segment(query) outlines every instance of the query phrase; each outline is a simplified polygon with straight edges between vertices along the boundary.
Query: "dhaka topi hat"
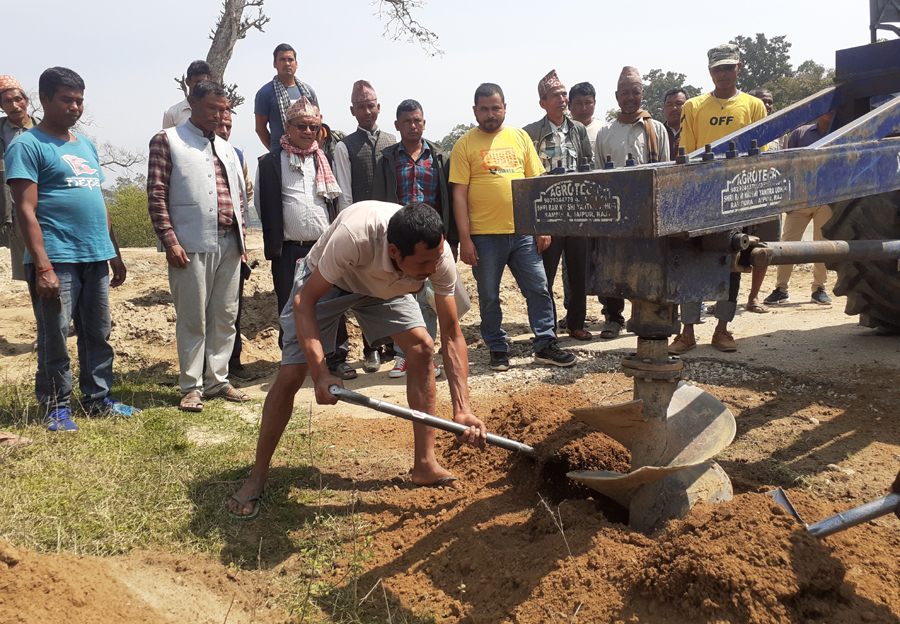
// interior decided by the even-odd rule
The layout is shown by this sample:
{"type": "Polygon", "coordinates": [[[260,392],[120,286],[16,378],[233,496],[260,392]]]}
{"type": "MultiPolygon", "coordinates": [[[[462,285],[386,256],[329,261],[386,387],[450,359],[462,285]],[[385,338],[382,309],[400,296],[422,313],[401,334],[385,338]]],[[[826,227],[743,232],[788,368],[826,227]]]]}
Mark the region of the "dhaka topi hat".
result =
{"type": "Polygon", "coordinates": [[[617,84],[617,88],[627,87],[633,84],[637,84],[642,86],[642,76],[636,68],[631,66],[625,66],[620,73],[617,84]]]}
{"type": "Polygon", "coordinates": [[[313,104],[305,97],[301,97],[301,98],[292,103],[285,115],[287,122],[297,118],[307,118],[320,119],[320,113],[318,107],[313,104]]]}
{"type": "Polygon", "coordinates": [[[538,90],[540,98],[544,98],[548,94],[557,89],[566,89],[559,79],[555,69],[553,69],[538,82],[538,90]]]}
{"type": "Polygon", "coordinates": [[[359,80],[354,83],[351,95],[351,103],[353,103],[377,99],[374,88],[370,82],[365,80],[359,80]]]}
{"type": "Polygon", "coordinates": [[[13,76],[7,75],[0,75],[0,93],[9,89],[17,89],[24,93],[24,90],[21,85],[13,76]]]}

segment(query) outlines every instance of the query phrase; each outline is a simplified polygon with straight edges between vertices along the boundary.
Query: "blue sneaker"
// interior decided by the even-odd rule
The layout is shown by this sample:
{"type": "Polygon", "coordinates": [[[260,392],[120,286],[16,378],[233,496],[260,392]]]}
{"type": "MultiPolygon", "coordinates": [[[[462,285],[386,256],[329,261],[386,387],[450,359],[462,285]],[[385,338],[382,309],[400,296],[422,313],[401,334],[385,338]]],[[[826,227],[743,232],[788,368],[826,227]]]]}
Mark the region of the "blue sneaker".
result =
{"type": "Polygon", "coordinates": [[[816,291],[811,294],[812,301],[822,305],[827,305],[832,303],[832,299],[828,296],[823,287],[819,287],[816,291]]]}
{"type": "Polygon", "coordinates": [[[108,396],[103,399],[102,403],[95,404],[89,410],[89,415],[94,416],[119,416],[128,417],[141,412],[140,408],[125,405],[108,396]]]}
{"type": "Polygon", "coordinates": [[[775,304],[786,303],[790,301],[790,298],[788,292],[782,290],[776,287],[776,288],[769,296],[764,299],[764,304],[775,304]]]}
{"type": "Polygon", "coordinates": [[[62,431],[63,432],[77,432],[78,428],[73,419],[71,409],[66,407],[52,409],[48,416],[48,430],[52,432],[62,431]]]}

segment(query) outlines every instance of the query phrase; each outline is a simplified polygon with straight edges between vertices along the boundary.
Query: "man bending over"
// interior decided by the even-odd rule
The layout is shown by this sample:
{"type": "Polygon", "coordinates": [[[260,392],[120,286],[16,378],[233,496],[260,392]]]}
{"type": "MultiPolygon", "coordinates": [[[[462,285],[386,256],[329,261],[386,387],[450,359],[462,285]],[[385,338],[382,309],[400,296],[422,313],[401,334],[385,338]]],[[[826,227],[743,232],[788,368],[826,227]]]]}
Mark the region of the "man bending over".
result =
{"type": "MultiPolygon", "coordinates": [[[[436,404],[436,385],[432,367],[433,345],[414,295],[430,278],[435,294],[435,303],[444,349],[444,362],[449,384],[455,422],[468,426],[460,441],[483,449],[486,435],[485,425],[471,413],[467,383],[468,367],[466,344],[459,325],[454,295],[457,273],[450,247],[444,240],[442,218],[428,204],[416,203],[404,206],[371,200],[357,203],[342,211],[304,258],[298,261],[292,294],[280,317],[284,335],[281,367],[264,406],[255,464],[246,483],[226,505],[233,516],[248,519],[259,514],[258,500],[267,479],[271,457],[291,416],[294,398],[309,370],[313,380],[317,404],[333,404],[338,401],[327,389],[332,385],[344,386],[327,368],[323,345],[333,346],[340,316],[352,309],[363,331],[376,346],[390,340],[400,345],[409,362],[407,389],[409,407],[433,415],[436,404]]],[[[434,429],[414,423],[415,452],[411,481],[418,486],[446,485],[459,489],[456,478],[439,464],[434,454],[434,429]]]]}

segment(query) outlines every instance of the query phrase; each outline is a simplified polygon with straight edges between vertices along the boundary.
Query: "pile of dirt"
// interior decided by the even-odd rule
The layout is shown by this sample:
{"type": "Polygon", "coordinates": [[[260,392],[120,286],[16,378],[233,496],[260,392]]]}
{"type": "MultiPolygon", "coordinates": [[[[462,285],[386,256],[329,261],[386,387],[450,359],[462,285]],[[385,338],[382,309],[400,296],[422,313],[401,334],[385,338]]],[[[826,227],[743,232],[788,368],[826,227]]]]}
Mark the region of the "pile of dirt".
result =
{"type": "Polygon", "coordinates": [[[539,492],[552,502],[593,497],[603,503],[603,512],[610,518],[621,522],[628,518],[618,504],[567,478],[566,473],[575,470],[604,470],[626,473],[630,471],[630,453],[618,442],[574,418],[568,409],[587,406],[590,402],[583,396],[574,397],[566,387],[547,386],[533,391],[514,394],[502,394],[478,410],[491,432],[533,446],[537,454],[536,458],[518,456],[496,448],[480,452],[456,445],[451,439],[444,438],[442,451],[449,469],[463,473],[468,480],[489,471],[508,473],[510,484],[527,492],[539,492]]]}
{"type": "Polygon", "coordinates": [[[66,553],[53,556],[37,555],[29,551],[14,548],[6,541],[0,539],[0,623],[27,622],[67,622],[71,624],[117,622],[150,623],[160,621],[157,613],[148,610],[126,586],[113,577],[105,561],[66,553]]]}
{"type": "Polygon", "coordinates": [[[640,568],[626,577],[635,590],[665,606],[666,610],[675,609],[694,621],[717,620],[766,624],[788,621],[803,621],[822,616],[834,617],[836,613],[845,609],[853,593],[852,588],[844,585],[845,567],[833,557],[829,548],[806,532],[769,497],[763,494],[744,494],[722,505],[698,505],[684,521],[676,522],[649,548],[640,568]]]}
{"type": "MultiPolygon", "coordinates": [[[[548,466],[628,471],[629,458],[626,449],[571,417],[568,409],[588,405],[587,394],[563,387],[541,386],[526,392],[498,393],[482,401],[477,410],[492,431],[558,455],[556,461],[537,461],[494,448],[479,452],[455,444],[450,437],[438,437],[438,453],[443,464],[464,480],[463,493],[389,486],[363,497],[361,516],[379,528],[366,574],[358,581],[364,593],[381,581],[391,599],[409,619],[432,614],[437,622],[514,622],[518,624],[574,621],[614,624],[764,624],[881,622],[899,624],[900,598],[896,591],[900,568],[895,556],[900,537],[890,526],[866,525],[822,541],[815,540],[766,495],[751,491],[720,505],[698,505],[685,520],[671,522],[663,533],[649,537],[633,531],[625,524],[627,513],[616,515],[611,502],[589,489],[560,502],[554,495],[564,487],[548,477],[548,466]]],[[[850,506],[791,492],[794,501],[809,518],[823,518],[850,506]]],[[[611,375],[590,375],[580,382],[586,387],[621,383],[611,375]]],[[[371,598],[365,606],[374,617],[386,617],[386,604],[371,598]]],[[[355,435],[352,421],[347,434],[355,435]]]]}
{"type": "Polygon", "coordinates": [[[226,568],[201,556],[186,557],[162,553],[136,552],[129,556],[109,559],[70,554],[38,554],[23,548],[16,548],[0,538],[0,624],[58,624],[63,621],[69,624],[151,624],[189,622],[216,624],[226,621],[236,624],[264,623],[273,624],[289,621],[285,613],[270,607],[261,575],[226,568]]]}

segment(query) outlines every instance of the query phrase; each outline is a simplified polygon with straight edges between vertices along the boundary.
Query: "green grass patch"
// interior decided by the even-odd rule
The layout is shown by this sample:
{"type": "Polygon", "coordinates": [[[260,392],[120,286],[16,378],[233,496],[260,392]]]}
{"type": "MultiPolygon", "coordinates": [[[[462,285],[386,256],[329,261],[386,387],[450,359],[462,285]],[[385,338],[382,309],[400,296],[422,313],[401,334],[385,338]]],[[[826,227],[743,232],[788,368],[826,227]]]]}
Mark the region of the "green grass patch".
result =
{"type": "MultiPolygon", "coordinates": [[[[236,407],[221,400],[207,402],[203,413],[182,413],[175,408],[180,393],[158,385],[131,380],[116,385],[117,398],[147,408],[131,418],[88,418],[75,408],[75,419],[80,429],[76,434],[50,433],[45,428],[31,388],[20,386],[0,386],[0,422],[35,440],[33,445],[0,453],[0,471],[3,475],[0,503],[7,512],[0,517],[0,535],[16,543],[40,551],[66,550],[83,554],[108,555],[126,552],[137,547],[156,547],[174,551],[203,551],[219,556],[227,546],[236,526],[224,510],[224,501],[240,487],[253,461],[259,424],[240,418],[239,411],[259,415],[261,402],[236,407]]],[[[279,454],[276,470],[280,481],[304,477],[310,465],[299,453],[309,449],[306,416],[298,411],[285,435],[285,448],[295,448],[294,456],[279,454]]]]}
{"type": "Polygon", "coordinates": [[[227,565],[275,570],[268,582],[271,597],[299,622],[373,622],[359,603],[369,588],[356,587],[365,563],[371,556],[375,529],[359,513],[355,491],[330,489],[326,486],[338,458],[330,457],[335,431],[314,427],[306,410],[297,409],[280,443],[261,502],[263,508],[257,520],[246,522],[229,518],[223,503],[244,483],[254,459],[262,401],[239,405],[218,400],[206,402],[202,413],[184,413],[177,410],[180,393],[170,387],[171,377],[132,372],[117,376],[113,396],[145,410],[130,418],[89,418],[76,407],[73,412],[80,431],[74,434],[47,432],[31,385],[0,385],[0,426],[34,439],[30,446],[0,451],[0,505],[7,511],[0,516],[0,537],[43,553],[63,551],[103,556],[125,553],[137,547],[184,553],[206,552],[227,565]]]}

